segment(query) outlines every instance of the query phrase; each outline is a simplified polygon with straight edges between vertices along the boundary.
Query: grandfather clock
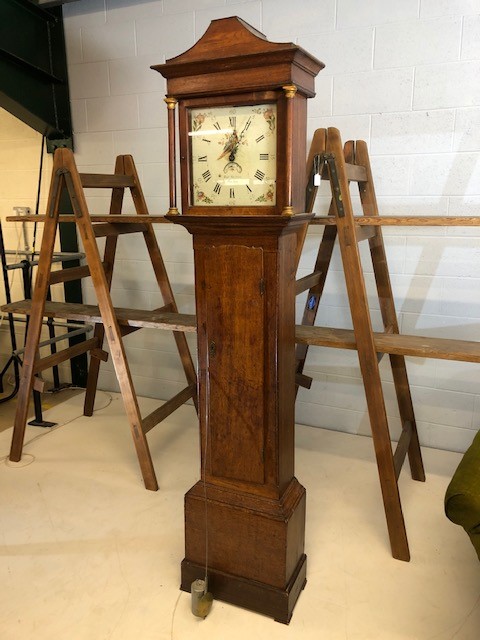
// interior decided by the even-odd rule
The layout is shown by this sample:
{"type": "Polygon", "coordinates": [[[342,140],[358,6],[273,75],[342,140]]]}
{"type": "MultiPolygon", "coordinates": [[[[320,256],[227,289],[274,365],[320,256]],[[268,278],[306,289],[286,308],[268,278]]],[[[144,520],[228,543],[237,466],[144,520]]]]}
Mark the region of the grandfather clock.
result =
{"type": "Polygon", "coordinates": [[[304,553],[305,490],[294,476],[294,347],[295,262],[297,234],[302,233],[310,216],[302,213],[305,199],[306,99],[314,95],[314,77],[324,65],[296,45],[273,43],[238,17],[214,20],[202,38],[188,51],[155,67],[167,80],[167,103],[169,114],[170,219],[193,233],[198,340],[201,450],[201,479],[185,495],[185,558],[182,563],[181,589],[190,591],[192,582],[208,573],[209,587],[215,598],[261,612],[287,624],[296,601],[306,581],[306,557],[304,553]],[[175,159],[177,106],[181,175],[182,216],[178,213],[176,197],[175,159]]]}

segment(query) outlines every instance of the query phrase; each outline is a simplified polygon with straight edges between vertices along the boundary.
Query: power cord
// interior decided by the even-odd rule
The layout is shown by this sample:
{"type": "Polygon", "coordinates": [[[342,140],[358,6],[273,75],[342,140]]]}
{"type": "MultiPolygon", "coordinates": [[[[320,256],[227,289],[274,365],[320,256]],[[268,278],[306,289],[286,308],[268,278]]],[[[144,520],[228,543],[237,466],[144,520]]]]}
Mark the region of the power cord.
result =
{"type": "MultiPolygon", "coordinates": [[[[51,427],[39,434],[24,443],[24,447],[31,444],[40,439],[49,435],[54,431],[69,424],[78,418],[83,417],[83,413],[82,413],[64,422],[51,427]]],[[[0,457],[0,462],[4,462],[6,466],[17,468],[29,465],[36,459],[32,454],[27,454],[23,453],[22,460],[26,458],[25,464],[10,462],[8,454],[4,456],[0,457]]],[[[101,391],[106,397],[107,403],[103,406],[95,408],[93,413],[106,409],[113,401],[113,397],[107,392],[101,391]]]]}

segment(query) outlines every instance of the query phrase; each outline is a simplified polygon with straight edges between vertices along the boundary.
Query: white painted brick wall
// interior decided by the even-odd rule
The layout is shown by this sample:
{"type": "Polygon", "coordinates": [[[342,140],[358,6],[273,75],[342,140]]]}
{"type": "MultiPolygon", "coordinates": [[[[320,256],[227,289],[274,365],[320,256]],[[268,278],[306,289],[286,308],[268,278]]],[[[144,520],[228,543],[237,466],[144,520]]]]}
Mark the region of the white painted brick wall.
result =
{"type": "Polygon", "coordinates": [[[462,16],[448,16],[432,20],[411,20],[404,22],[393,23],[376,27],[375,42],[374,68],[382,69],[400,67],[412,67],[434,63],[447,62],[458,58],[462,33],[462,16]]]}
{"type": "Polygon", "coordinates": [[[413,106],[415,110],[422,109],[478,106],[480,102],[480,84],[478,80],[480,69],[480,60],[469,60],[471,61],[452,62],[415,67],[415,77],[413,106]]]}
{"type": "MultiPolygon", "coordinates": [[[[81,0],[64,6],[77,161],[83,169],[108,171],[117,152],[134,154],[152,213],[163,213],[168,206],[165,88],[164,79],[148,67],[183,52],[201,36],[212,19],[237,14],[273,40],[290,40],[299,44],[328,64],[316,81],[317,96],[309,102],[308,137],[319,127],[337,126],[345,139],[366,139],[371,151],[380,211],[392,214],[480,215],[480,4],[479,0],[370,0],[364,3],[352,0],[224,0],[81,0]]],[[[387,228],[384,233],[401,329],[406,333],[480,339],[480,228],[387,228]]],[[[467,447],[480,423],[480,367],[472,364],[408,358],[408,368],[422,443],[426,445],[462,451],[467,447]]],[[[365,434],[370,430],[355,353],[311,348],[306,371],[315,379],[311,391],[301,390],[297,404],[297,420],[310,425],[365,434]]],[[[126,340],[139,393],[165,398],[181,388],[181,371],[170,334],[142,330],[126,340]]],[[[113,292],[118,304],[161,305],[162,301],[148,267],[148,257],[141,244],[130,239],[128,244],[121,244],[113,292]]],[[[195,312],[191,237],[182,229],[162,226],[157,233],[181,311],[195,312]]],[[[336,249],[317,322],[325,325],[351,327],[341,262],[336,249]]],[[[6,167],[9,189],[1,182],[0,199],[3,209],[35,185],[35,160],[23,163],[22,176],[6,167]]],[[[398,416],[387,359],[380,366],[393,433],[398,435],[398,416]]],[[[298,275],[307,274],[315,258],[320,229],[314,227],[308,236],[298,275]]],[[[374,326],[380,323],[369,259],[365,263],[374,326]]],[[[104,365],[101,381],[108,389],[117,387],[110,364],[104,365]]],[[[97,213],[107,205],[104,196],[89,200],[97,213]]],[[[329,202],[323,190],[314,209],[324,212],[329,202]]],[[[304,296],[297,301],[298,316],[302,313],[304,296]]],[[[86,299],[95,298],[91,287],[86,286],[86,299]]]]}

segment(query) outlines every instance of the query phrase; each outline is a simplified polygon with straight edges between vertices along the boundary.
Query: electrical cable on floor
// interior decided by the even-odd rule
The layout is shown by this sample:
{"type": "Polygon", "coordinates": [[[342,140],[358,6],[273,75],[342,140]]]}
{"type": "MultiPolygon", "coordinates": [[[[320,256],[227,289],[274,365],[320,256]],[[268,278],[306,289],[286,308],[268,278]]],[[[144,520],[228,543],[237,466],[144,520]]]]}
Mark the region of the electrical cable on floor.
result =
{"type": "Polygon", "coordinates": [[[182,595],[182,591],[180,591],[174,606],[172,614],[170,636],[171,640],[173,640],[174,626],[174,621],[179,602],[182,595]]]}
{"type": "Polygon", "coordinates": [[[86,388],[78,386],[70,385],[69,386],[61,387],[57,389],[51,389],[44,391],[44,395],[50,394],[51,395],[56,395],[61,392],[64,391],[78,390],[82,391],[86,390],[84,389],[86,388]]]}
{"type": "MultiPolygon", "coordinates": [[[[82,413],[62,423],[57,424],[53,427],[48,428],[48,430],[44,430],[39,434],[24,443],[24,448],[28,445],[42,438],[47,436],[58,429],[67,425],[79,418],[84,417],[84,414],[82,413]]],[[[12,463],[9,459],[9,454],[0,457],[0,462],[4,462],[6,466],[18,468],[20,466],[26,466],[30,464],[35,460],[35,456],[27,453],[23,453],[20,463],[12,463]],[[26,463],[22,465],[21,462],[25,457],[26,463]]],[[[113,397],[108,392],[100,391],[102,393],[106,396],[108,401],[105,405],[94,409],[94,413],[106,409],[113,401],[113,397]]]]}

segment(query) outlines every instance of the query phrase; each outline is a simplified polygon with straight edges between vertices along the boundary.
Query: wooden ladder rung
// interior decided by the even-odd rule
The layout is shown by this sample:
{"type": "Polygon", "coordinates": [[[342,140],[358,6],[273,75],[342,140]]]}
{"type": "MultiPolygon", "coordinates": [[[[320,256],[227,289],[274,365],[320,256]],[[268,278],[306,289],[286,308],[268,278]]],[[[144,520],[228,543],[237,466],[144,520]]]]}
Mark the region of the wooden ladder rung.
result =
{"type": "Polygon", "coordinates": [[[192,398],[195,392],[196,386],[191,384],[178,393],[148,415],[142,419],[142,428],[144,433],[146,434],[159,423],[165,419],[188,400],[192,398]]]}
{"type": "Polygon", "coordinates": [[[362,182],[367,182],[367,172],[365,166],[352,164],[348,163],[345,163],[347,179],[351,181],[362,182]]]}
{"type": "Polygon", "coordinates": [[[135,186],[135,182],[134,177],[130,175],[108,174],[101,174],[79,173],[83,188],[129,188],[135,186]]]}
{"type": "Polygon", "coordinates": [[[356,227],[355,230],[357,242],[361,242],[361,241],[370,239],[370,238],[374,237],[377,232],[376,228],[373,226],[364,226],[360,227],[356,227]]]}
{"type": "Polygon", "coordinates": [[[409,447],[412,434],[412,425],[410,421],[406,421],[402,426],[402,432],[396,447],[394,454],[394,464],[396,479],[398,480],[409,447]]]}
{"type": "Polygon", "coordinates": [[[295,384],[304,388],[309,389],[310,389],[312,384],[313,380],[312,378],[302,373],[297,372],[295,375],[295,384]]]}
{"type": "MultiPolygon", "coordinates": [[[[374,332],[373,336],[377,352],[399,355],[480,363],[480,342],[397,334],[390,334],[374,332]]],[[[353,350],[357,349],[353,330],[322,327],[297,325],[296,330],[296,343],[353,350]]]]}
{"type": "Polygon", "coordinates": [[[320,282],[322,275],[322,271],[316,271],[303,277],[298,279],[295,286],[295,294],[298,295],[303,292],[312,288],[320,282]]]}
{"type": "MultiPolygon", "coordinates": [[[[368,178],[367,177],[367,172],[365,166],[352,164],[350,163],[345,163],[346,174],[348,181],[359,182],[366,182],[368,178]]],[[[329,180],[329,175],[327,166],[325,165],[322,172],[322,179],[329,180]]]]}
{"type": "MultiPolygon", "coordinates": [[[[130,327],[145,327],[185,332],[196,332],[196,319],[194,315],[148,310],[121,308],[114,308],[118,324],[130,327]]],[[[98,306],[92,305],[46,301],[44,316],[83,321],[101,324],[102,320],[98,306]]],[[[6,312],[27,315],[31,315],[31,299],[3,305],[0,309],[6,312]]]]}
{"type": "MultiPolygon", "coordinates": [[[[89,266],[82,266],[62,269],[60,270],[50,272],[49,283],[51,285],[76,280],[90,276],[90,271],[89,266]]],[[[102,264],[105,266],[105,263],[102,264]]]]}
{"type": "Polygon", "coordinates": [[[104,222],[106,223],[94,224],[93,229],[96,238],[112,236],[142,232],[146,231],[147,227],[146,225],[138,222],[123,224],[104,222]]]}
{"type": "Polygon", "coordinates": [[[43,371],[59,364],[65,361],[92,350],[98,347],[98,342],[97,338],[91,338],[91,339],[83,341],[71,347],[62,350],[49,356],[36,360],[34,364],[33,370],[35,374],[43,371]]]}

